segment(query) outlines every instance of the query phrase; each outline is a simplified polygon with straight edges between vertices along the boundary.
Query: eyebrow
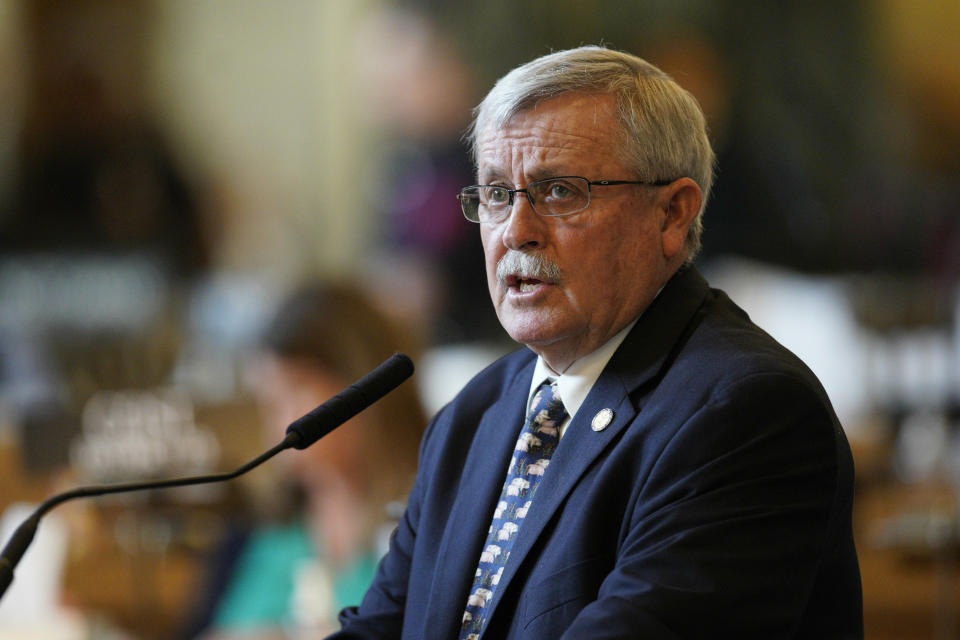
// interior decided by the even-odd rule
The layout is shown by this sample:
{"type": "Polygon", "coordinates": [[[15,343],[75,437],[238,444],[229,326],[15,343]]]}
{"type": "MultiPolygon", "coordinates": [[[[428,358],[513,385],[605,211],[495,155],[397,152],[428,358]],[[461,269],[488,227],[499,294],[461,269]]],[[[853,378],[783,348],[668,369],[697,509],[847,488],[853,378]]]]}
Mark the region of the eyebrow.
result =
{"type": "Polygon", "coordinates": [[[498,169],[494,170],[487,170],[482,174],[478,173],[477,177],[478,183],[482,184],[486,184],[501,177],[504,174],[498,169]]]}
{"type": "MultiPolygon", "coordinates": [[[[575,175],[564,169],[553,166],[542,166],[532,171],[528,174],[529,182],[553,177],[575,175]]],[[[486,170],[482,176],[478,176],[478,180],[485,184],[497,179],[509,180],[508,173],[499,168],[486,170]]]]}

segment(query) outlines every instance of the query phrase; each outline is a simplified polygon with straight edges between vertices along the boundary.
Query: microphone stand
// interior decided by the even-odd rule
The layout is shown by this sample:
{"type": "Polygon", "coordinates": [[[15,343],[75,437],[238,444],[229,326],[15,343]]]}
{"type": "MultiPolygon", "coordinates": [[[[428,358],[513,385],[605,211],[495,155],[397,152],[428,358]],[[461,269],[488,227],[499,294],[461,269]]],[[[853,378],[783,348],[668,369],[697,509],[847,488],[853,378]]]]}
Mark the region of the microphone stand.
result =
{"type": "Polygon", "coordinates": [[[25,521],[19,525],[0,555],[0,599],[6,591],[14,578],[14,569],[33,540],[41,518],[50,510],[62,503],[77,498],[90,497],[152,489],[159,489],[226,481],[238,477],[265,462],[283,450],[296,446],[302,438],[298,433],[290,431],[282,442],[232,471],[215,474],[174,478],[155,481],[146,481],[79,487],[53,496],[41,503],[25,521]]]}

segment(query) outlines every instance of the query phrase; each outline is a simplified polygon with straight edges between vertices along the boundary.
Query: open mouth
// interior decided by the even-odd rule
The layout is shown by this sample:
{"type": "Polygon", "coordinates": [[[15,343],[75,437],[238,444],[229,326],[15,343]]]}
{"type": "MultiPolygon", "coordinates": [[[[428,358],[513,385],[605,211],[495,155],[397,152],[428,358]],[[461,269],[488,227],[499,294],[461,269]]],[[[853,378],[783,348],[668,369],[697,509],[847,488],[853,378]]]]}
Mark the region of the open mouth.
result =
{"type": "Polygon", "coordinates": [[[519,292],[524,293],[533,291],[540,285],[549,283],[542,280],[535,278],[526,277],[514,274],[507,277],[506,279],[506,283],[509,288],[518,290],[519,292]]]}

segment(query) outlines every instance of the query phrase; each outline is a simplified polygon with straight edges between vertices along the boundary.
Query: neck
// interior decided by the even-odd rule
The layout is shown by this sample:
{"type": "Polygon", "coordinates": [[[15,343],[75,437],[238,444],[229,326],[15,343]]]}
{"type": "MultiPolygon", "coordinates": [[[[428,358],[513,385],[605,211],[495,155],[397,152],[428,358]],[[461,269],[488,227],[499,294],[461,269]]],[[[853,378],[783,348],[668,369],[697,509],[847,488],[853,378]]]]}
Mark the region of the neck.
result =
{"type": "Polygon", "coordinates": [[[308,496],[308,523],[314,538],[319,540],[327,559],[334,568],[345,567],[365,549],[375,524],[371,507],[367,507],[362,493],[341,478],[335,477],[323,483],[308,496]]]}

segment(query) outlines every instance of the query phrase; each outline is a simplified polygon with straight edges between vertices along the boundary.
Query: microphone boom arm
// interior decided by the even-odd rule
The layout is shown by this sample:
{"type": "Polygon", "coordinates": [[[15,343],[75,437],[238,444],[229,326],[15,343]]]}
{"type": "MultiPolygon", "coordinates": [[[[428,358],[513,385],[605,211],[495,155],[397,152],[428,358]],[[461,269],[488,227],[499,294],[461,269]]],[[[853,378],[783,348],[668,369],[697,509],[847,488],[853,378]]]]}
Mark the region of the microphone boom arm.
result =
{"type": "Polygon", "coordinates": [[[149,489],[161,489],[226,481],[237,477],[253,469],[282,451],[295,445],[299,440],[299,436],[291,431],[282,442],[232,471],[215,474],[174,478],[156,481],[144,481],[79,487],[53,496],[41,503],[25,521],[16,529],[0,555],[0,598],[12,582],[14,570],[34,537],[41,518],[50,510],[62,503],[76,498],[93,497],[110,494],[124,493],[149,489]]]}

